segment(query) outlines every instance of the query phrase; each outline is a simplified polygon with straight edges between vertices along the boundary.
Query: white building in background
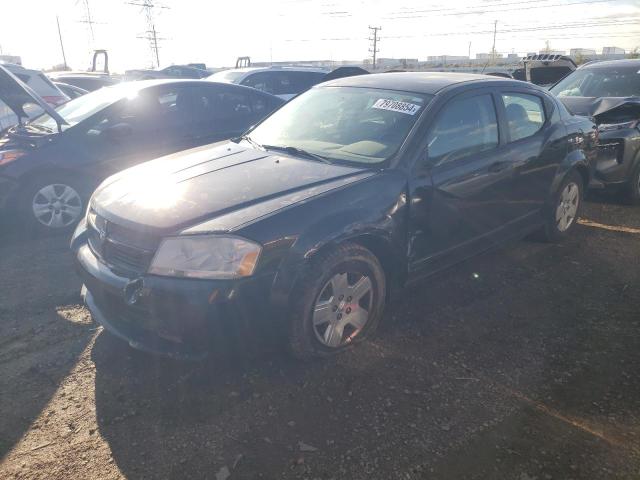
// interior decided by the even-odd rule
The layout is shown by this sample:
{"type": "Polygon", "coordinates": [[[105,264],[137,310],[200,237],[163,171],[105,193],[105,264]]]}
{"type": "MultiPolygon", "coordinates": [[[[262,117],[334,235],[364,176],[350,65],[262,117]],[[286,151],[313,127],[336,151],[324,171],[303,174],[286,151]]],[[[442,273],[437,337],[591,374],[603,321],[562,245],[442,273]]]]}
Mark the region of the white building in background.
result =
{"type": "Polygon", "coordinates": [[[0,55],[0,62],[6,63],[10,63],[20,65],[22,65],[22,61],[20,56],[6,55],[0,55]]]}
{"type": "Polygon", "coordinates": [[[623,55],[627,52],[622,48],[616,47],[603,47],[602,54],[602,55],[606,56],[623,55]]]}
{"type": "Polygon", "coordinates": [[[440,55],[436,56],[427,56],[427,62],[440,63],[448,63],[467,62],[470,58],[467,56],[445,55],[440,55]]]}
{"type": "Polygon", "coordinates": [[[578,48],[571,48],[570,51],[570,56],[574,57],[581,56],[592,56],[596,55],[596,50],[594,49],[578,48]]]}

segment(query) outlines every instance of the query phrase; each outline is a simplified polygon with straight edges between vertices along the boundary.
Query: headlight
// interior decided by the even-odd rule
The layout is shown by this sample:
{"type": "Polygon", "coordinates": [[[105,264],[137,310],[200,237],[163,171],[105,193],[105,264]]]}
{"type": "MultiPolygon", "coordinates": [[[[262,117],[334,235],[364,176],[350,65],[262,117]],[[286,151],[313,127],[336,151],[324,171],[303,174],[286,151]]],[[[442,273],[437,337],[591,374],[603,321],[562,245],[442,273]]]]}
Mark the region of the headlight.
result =
{"type": "Polygon", "coordinates": [[[631,121],[618,123],[606,124],[600,124],[597,129],[602,132],[605,131],[609,131],[634,128],[640,124],[640,120],[635,120],[631,121]]]}
{"type": "Polygon", "coordinates": [[[151,263],[149,270],[150,274],[179,277],[210,279],[231,279],[249,276],[253,274],[262,246],[248,240],[236,237],[208,235],[194,235],[190,236],[169,237],[163,240],[151,263]]]}
{"type": "Polygon", "coordinates": [[[19,158],[28,152],[21,150],[6,150],[4,151],[0,151],[0,166],[11,162],[19,158]]]}

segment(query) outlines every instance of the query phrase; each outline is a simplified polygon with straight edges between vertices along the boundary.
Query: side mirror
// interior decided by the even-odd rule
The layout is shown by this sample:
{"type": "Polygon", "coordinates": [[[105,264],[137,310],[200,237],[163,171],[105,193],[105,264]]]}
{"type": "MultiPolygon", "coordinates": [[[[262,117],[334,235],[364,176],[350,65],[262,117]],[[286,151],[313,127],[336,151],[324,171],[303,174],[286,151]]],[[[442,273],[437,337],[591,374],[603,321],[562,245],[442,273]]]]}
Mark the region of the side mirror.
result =
{"type": "Polygon", "coordinates": [[[129,136],[134,132],[130,124],[124,123],[119,123],[109,127],[102,132],[108,139],[115,140],[123,138],[129,136]]]}

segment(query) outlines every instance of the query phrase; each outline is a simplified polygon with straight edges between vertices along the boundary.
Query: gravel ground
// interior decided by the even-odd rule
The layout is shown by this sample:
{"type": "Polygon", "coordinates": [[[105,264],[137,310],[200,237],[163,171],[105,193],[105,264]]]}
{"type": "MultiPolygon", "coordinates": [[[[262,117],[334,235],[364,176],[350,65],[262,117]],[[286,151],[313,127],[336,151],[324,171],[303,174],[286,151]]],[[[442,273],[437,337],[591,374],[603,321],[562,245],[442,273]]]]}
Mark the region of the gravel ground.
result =
{"type": "Polygon", "coordinates": [[[27,240],[5,235],[0,244],[0,478],[91,479],[147,478],[268,479],[571,479],[640,478],[640,320],[637,309],[640,304],[640,210],[597,199],[588,204],[575,236],[561,246],[522,241],[472,260],[409,289],[388,311],[377,338],[333,360],[306,364],[295,363],[274,344],[246,346],[239,337],[231,350],[200,363],[180,363],[135,352],[97,327],[79,301],[80,284],[73,271],[66,238],[27,240]]]}

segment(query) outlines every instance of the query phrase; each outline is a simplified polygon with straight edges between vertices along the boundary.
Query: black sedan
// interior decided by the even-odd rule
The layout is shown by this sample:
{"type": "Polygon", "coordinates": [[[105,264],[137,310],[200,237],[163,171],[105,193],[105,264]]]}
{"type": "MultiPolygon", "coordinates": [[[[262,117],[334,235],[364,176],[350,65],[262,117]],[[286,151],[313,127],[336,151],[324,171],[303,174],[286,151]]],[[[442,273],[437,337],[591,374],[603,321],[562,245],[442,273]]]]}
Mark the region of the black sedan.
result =
{"type": "Polygon", "coordinates": [[[121,84],[95,91],[73,100],[25,124],[13,128],[0,141],[0,208],[11,214],[16,214],[30,226],[45,231],[59,230],[75,225],[85,211],[85,203],[93,189],[107,176],[149,159],[240,135],[283,103],[281,99],[249,88],[198,80],[169,81],[158,80],[121,84]]]}
{"type": "Polygon", "coordinates": [[[593,116],[597,123],[600,137],[599,152],[592,187],[618,191],[629,203],[640,204],[640,59],[630,59],[598,62],[587,64],[570,74],[551,89],[569,110],[577,114],[593,116]]]}
{"type": "Polygon", "coordinates": [[[540,87],[517,81],[465,74],[394,73],[345,78],[319,85],[289,102],[237,142],[227,142],[143,164],[106,180],[95,192],[85,220],[78,226],[71,243],[84,284],[84,298],[95,320],[134,347],[178,357],[204,355],[229,319],[264,322],[286,330],[292,351],[301,358],[331,355],[372,334],[381,318],[389,292],[507,240],[537,231],[550,240],[561,240],[575,227],[597,139],[593,122],[570,114],[560,102],[540,87]]]}

